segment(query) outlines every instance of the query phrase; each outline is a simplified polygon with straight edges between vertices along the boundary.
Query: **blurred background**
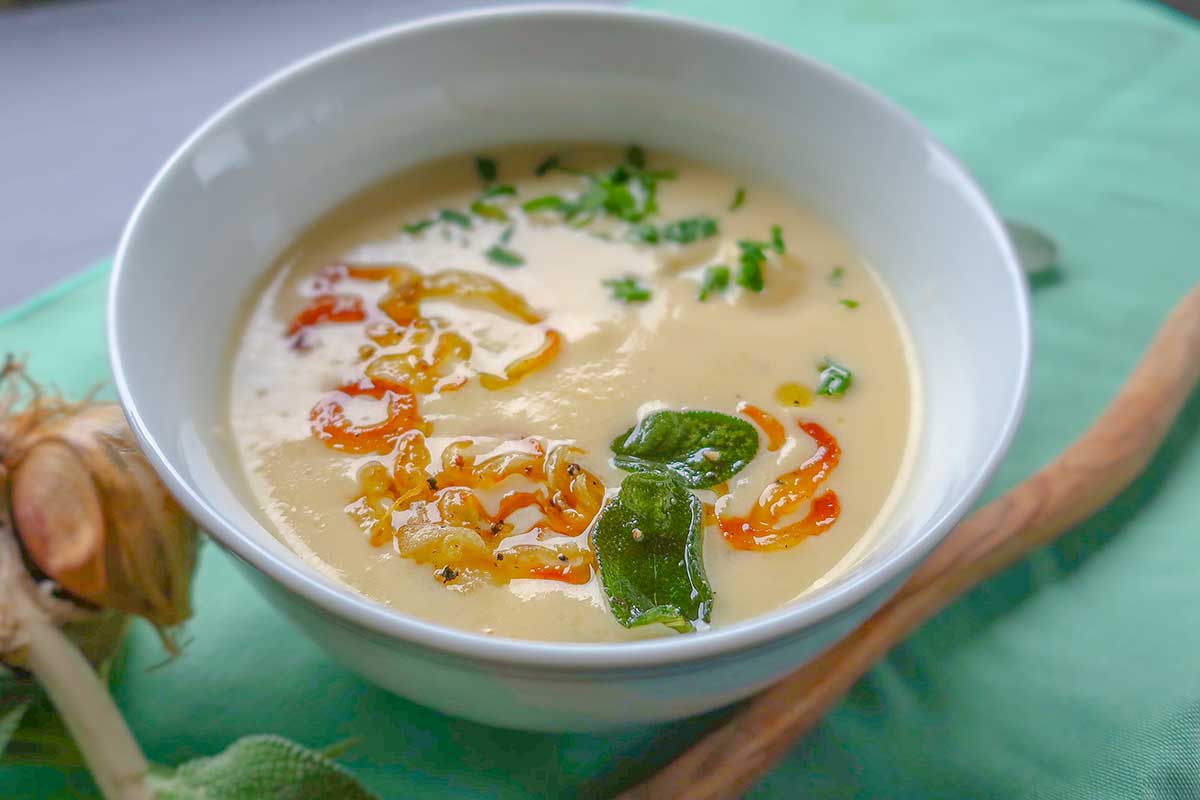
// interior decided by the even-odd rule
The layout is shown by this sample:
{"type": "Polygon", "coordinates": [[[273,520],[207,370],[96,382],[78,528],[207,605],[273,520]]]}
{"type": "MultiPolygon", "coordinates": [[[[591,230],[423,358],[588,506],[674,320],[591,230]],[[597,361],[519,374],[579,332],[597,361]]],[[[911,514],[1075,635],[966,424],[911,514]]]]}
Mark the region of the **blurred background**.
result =
{"type": "Polygon", "coordinates": [[[0,2],[0,253],[0,310],[29,297],[68,275],[112,254],[123,226],[139,196],[161,164],[194,128],[237,93],[296,59],[359,33],[428,15],[506,3],[483,0],[60,0],[53,2],[0,2]]]}
{"type": "MultiPolygon", "coordinates": [[[[432,14],[502,4],[483,0],[121,0],[0,0],[0,241],[1,253],[0,308],[10,306],[113,252],[123,223],[155,171],[189,132],[228,99],[264,76],[311,51],[375,28],[432,14]]],[[[1164,3],[1200,19],[1200,0],[1143,0],[1164,3]]],[[[1085,16],[1091,0],[1076,0],[1085,16]]]]}

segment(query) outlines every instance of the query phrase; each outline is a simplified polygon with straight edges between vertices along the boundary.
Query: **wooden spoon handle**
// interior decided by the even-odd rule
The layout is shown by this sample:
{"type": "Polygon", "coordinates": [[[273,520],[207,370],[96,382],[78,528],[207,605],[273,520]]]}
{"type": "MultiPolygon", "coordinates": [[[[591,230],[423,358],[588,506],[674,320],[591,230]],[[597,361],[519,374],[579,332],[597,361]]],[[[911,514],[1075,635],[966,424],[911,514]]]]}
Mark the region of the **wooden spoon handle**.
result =
{"type": "Polygon", "coordinates": [[[862,676],[895,645],[961,593],[1091,516],[1131,483],[1149,462],[1200,376],[1200,289],[1198,285],[1175,307],[1120,392],[1092,427],[1049,465],[965,520],[941,543],[892,598],[863,625],[833,647],[748,703],[723,725],[702,739],[651,779],[621,795],[625,800],[679,798],[706,800],[737,797],[770,769],[862,676]]]}

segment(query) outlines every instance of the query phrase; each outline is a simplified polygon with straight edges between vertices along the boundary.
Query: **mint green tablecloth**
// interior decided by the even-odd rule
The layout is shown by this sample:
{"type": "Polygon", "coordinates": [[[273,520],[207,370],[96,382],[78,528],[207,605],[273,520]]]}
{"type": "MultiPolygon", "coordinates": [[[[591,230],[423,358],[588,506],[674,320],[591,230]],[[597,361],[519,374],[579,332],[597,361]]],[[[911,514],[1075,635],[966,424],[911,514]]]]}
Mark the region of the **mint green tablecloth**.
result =
{"type": "MultiPolygon", "coordinates": [[[[1118,386],[1165,311],[1200,275],[1200,27],[1156,6],[1124,0],[872,0],[756,2],[652,0],[644,5],[722,23],[773,38],[860,77],[908,107],[962,156],[1002,211],[1050,230],[1065,250],[1063,279],[1039,287],[1033,296],[1038,350],[1029,413],[990,494],[995,495],[1048,459],[1086,426],[1118,386]]],[[[1147,476],[1098,518],[958,602],[892,655],[752,794],[765,798],[1066,796],[1133,796],[1138,785],[1177,787],[1163,796],[1195,797],[1200,735],[1200,402],[1192,402],[1147,476]]],[[[444,717],[376,690],[332,663],[261,601],[216,548],[204,554],[188,651],[178,662],[148,673],[161,654],[152,633],[138,628],[114,685],[117,699],[152,759],[167,761],[217,751],[242,734],[276,731],[316,747],[349,736],[363,737],[346,761],[368,784],[386,797],[603,796],[662,762],[717,717],[613,736],[553,736],[493,730],[444,717]]],[[[35,373],[77,393],[106,376],[102,332],[102,267],[2,319],[0,349],[31,352],[35,373]]],[[[80,777],[21,767],[0,769],[0,798],[74,796],[67,786],[88,788],[80,777]]]]}

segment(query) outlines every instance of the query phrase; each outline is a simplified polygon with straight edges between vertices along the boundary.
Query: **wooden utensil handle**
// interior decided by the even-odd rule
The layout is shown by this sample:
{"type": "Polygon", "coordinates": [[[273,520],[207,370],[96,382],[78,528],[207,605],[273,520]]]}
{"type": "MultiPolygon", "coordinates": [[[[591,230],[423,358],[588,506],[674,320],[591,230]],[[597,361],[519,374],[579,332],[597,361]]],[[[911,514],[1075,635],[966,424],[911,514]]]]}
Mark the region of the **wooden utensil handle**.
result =
{"type": "Polygon", "coordinates": [[[864,624],[826,652],[757,697],[652,778],[621,796],[627,800],[678,798],[710,800],[740,796],[805,733],[892,647],[967,589],[1047,543],[1102,508],[1141,473],[1160,444],[1200,376],[1200,289],[1198,285],[1175,307],[1121,391],[1092,427],[1048,466],[970,516],[949,535],[891,599],[864,624]]]}

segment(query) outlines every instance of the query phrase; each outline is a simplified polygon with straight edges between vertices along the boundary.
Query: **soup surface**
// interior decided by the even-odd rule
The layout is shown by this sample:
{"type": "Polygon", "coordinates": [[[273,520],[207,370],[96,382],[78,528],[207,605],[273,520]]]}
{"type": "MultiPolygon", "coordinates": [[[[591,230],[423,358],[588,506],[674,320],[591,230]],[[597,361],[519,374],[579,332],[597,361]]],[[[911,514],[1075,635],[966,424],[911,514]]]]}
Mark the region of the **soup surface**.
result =
{"type": "Polygon", "coordinates": [[[511,148],[427,164],[367,189],[312,225],[281,257],[248,312],[231,373],[230,424],[251,492],[267,527],[324,573],[397,610],[445,625],[498,635],[561,641],[627,640],[724,625],[772,610],[827,581],[867,545],[903,472],[912,425],[913,366],[895,310],[870,270],[834,232],[779,193],[685,159],[633,149],[565,145],[511,148]]]}

